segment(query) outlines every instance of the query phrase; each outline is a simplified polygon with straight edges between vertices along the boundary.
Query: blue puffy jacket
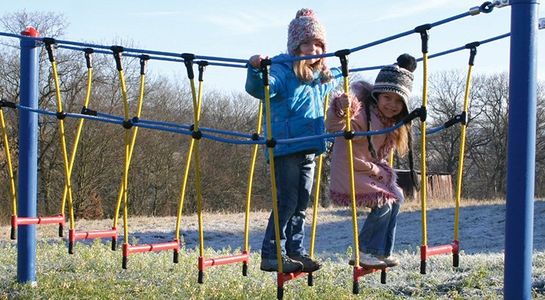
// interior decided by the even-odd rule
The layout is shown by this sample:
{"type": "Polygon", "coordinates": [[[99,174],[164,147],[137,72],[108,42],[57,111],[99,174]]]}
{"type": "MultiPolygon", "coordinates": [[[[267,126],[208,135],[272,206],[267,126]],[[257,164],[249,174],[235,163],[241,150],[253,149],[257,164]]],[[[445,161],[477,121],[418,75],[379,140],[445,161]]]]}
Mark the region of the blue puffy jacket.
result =
{"type": "MultiPolygon", "coordinates": [[[[269,81],[270,90],[272,134],[275,140],[324,134],[324,99],[342,80],[340,68],[331,68],[334,79],[327,83],[320,83],[320,77],[309,83],[300,82],[292,68],[292,61],[280,63],[273,63],[270,68],[269,81]]],[[[301,152],[320,154],[325,151],[325,143],[323,139],[315,139],[307,141],[284,144],[276,144],[274,151],[274,157],[301,152]]],[[[251,95],[262,100],[265,98],[261,71],[249,65],[245,89],[251,95]]],[[[291,56],[282,54],[272,58],[283,60],[291,56]]],[[[264,118],[264,129],[266,122],[266,118],[264,118]]],[[[264,117],[267,114],[264,109],[264,117]]]]}

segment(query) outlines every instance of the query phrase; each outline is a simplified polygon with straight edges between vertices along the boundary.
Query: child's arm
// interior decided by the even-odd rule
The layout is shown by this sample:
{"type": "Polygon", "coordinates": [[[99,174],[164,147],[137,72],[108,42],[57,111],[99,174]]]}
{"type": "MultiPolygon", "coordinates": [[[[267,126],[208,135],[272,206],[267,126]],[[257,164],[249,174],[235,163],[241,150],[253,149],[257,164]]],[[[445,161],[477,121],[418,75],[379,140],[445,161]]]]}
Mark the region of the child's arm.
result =
{"type": "MultiPolygon", "coordinates": [[[[264,59],[268,59],[268,56],[258,55],[253,55],[249,60],[249,64],[248,68],[245,88],[248,93],[254,97],[261,99],[265,99],[263,83],[263,75],[260,69],[261,65],[261,61],[264,59]]],[[[271,67],[269,74],[269,84],[270,96],[273,97],[276,95],[276,87],[278,80],[276,79],[275,70],[271,67]]]]}

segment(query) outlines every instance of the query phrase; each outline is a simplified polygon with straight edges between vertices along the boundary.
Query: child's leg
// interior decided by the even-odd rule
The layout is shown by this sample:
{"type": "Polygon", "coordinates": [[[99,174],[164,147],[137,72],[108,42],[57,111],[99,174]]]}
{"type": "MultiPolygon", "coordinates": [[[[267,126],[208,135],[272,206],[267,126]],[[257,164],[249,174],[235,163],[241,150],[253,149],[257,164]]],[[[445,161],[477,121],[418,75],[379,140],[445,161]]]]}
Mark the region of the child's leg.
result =
{"type": "Polygon", "coordinates": [[[377,255],[384,256],[386,251],[387,235],[390,218],[393,208],[391,204],[386,204],[381,207],[376,207],[372,209],[363,225],[359,235],[359,247],[361,252],[377,255]]]}
{"type": "Polygon", "coordinates": [[[314,177],[314,166],[315,168],[314,154],[302,155],[302,159],[299,163],[299,183],[297,205],[294,213],[288,222],[286,229],[286,249],[289,257],[306,255],[306,252],[303,243],[305,233],[304,230],[306,211],[310,198],[314,177]]]}
{"type": "Polygon", "coordinates": [[[386,238],[385,236],[386,242],[384,252],[384,256],[389,256],[392,254],[394,247],[396,230],[397,220],[398,212],[399,214],[400,205],[397,201],[396,203],[392,203],[392,208],[388,224],[386,234],[386,238]]]}
{"type": "MultiPolygon", "coordinates": [[[[296,210],[298,204],[299,182],[300,180],[299,171],[301,163],[305,155],[297,154],[278,157],[275,157],[275,175],[277,186],[277,195],[279,216],[280,236],[280,241],[283,254],[286,254],[286,226],[296,210]]],[[[271,213],[265,234],[262,247],[262,257],[267,258],[276,259],[275,229],[274,226],[274,215],[271,213]]]]}

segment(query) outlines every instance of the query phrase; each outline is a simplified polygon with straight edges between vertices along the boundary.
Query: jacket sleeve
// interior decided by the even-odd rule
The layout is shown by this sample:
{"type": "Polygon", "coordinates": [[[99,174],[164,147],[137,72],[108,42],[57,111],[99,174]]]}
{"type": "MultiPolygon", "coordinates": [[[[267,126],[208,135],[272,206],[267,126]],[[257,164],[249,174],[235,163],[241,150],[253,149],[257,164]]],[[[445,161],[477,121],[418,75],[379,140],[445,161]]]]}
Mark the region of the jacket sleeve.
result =
{"type": "MultiPolygon", "coordinates": [[[[264,90],[263,80],[263,76],[262,72],[258,69],[248,65],[246,82],[245,87],[246,91],[252,96],[256,98],[264,100],[265,99],[264,90]]],[[[280,70],[273,65],[270,69],[269,80],[269,89],[271,98],[275,96],[281,88],[282,82],[283,81],[278,79],[281,78],[280,70]]]]}
{"type": "MultiPolygon", "coordinates": [[[[344,110],[342,108],[340,101],[340,94],[333,97],[327,112],[326,126],[327,132],[337,132],[345,129],[345,120],[346,118],[344,110]]],[[[359,114],[360,108],[360,103],[354,95],[349,94],[349,104],[351,115],[351,125],[353,130],[358,131],[356,128],[360,128],[361,127],[356,120],[357,115],[359,114]]]]}

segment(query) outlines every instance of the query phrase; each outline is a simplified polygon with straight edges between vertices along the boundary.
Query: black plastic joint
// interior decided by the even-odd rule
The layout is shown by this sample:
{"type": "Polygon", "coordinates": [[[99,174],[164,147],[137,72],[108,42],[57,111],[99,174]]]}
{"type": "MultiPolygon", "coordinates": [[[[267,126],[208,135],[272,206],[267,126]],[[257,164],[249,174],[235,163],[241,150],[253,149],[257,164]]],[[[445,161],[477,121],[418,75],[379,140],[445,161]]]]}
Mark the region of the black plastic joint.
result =
{"type": "Polygon", "coordinates": [[[83,106],[81,112],[81,114],[86,115],[97,116],[97,111],[93,110],[90,109],[85,106],[83,106]]]}
{"type": "Polygon", "coordinates": [[[194,127],[195,128],[194,124],[191,124],[189,127],[189,129],[190,131],[194,131],[194,127]]]}
{"type": "Polygon", "coordinates": [[[422,122],[426,121],[427,117],[427,108],[423,106],[421,107],[420,108],[420,112],[419,117],[420,115],[420,121],[422,122]]]}
{"type": "Polygon", "coordinates": [[[470,50],[470,55],[468,64],[472,66],[474,65],[474,60],[477,53],[477,48],[480,44],[481,43],[477,41],[475,42],[466,44],[465,47],[465,48],[470,50]]]}
{"type": "Polygon", "coordinates": [[[460,121],[462,125],[467,125],[469,120],[468,119],[468,113],[467,115],[466,111],[464,111],[459,115],[461,120],[460,121]]]}
{"type": "Polygon", "coordinates": [[[274,148],[276,146],[277,142],[274,138],[272,139],[267,139],[266,142],[266,146],[269,148],[274,148]]]}
{"type": "Polygon", "coordinates": [[[135,124],[139,122],[139,117],[136,116],[132,118],[131,121],[134,125],[135,124]]]}
{"type": "Polygon", "coordinates": [[[354,138],[355,134],[355,132],[353,131],[344,131],[343,135],[346,140],[350,140],[354,138]]]}
{"type": "Polygon", "coordinates": [[[200,140],[202,137],[202,132],[199,130],[195,131],[194,129],[191,134],[192,138],[198,140],[200,140]]]}
{"type": "Polygon", "coordinates": [[[13,102],[8,101],[4,99],[1,99],[0,102],[0,107],[6,107],[16,109],[16,104],[13,102]]]}
{"type": "Polygon", "coordinates": [[[194,58],[195,60],[195,55],[191,53],[182,53],[181,56],[183,58],[184,62],[184,64],[186,67],[188,75],[188,77],[190,80],[194,79],[193,62],[194,58]]]}
{"type": "Polygon", "coordinates": [[[110,49],[112,50],[116,64],[116,67],[118,71],[119,71],[123,70],[121,61],[122,53],[124,50],[125,49],[121,46],[111,46],[110,49]]]}
{"type": "Polygon", "coordinates": [[[68,113],[64,112],[60,111],[62,112],[58,112],[56,113],[56,117],[58,120],[62,120],[66,118],[67,114],[68,113]]]}
{"type": "Polygon", "coordinates": [[[456,124],[461,122],[462,121],[461,117],[461,113],[460,115],[457,115],[446,122],[444,123],[444,127],[445,129],[450,127],[456,124]]]}
{"type": "Polygon", "coordinates": [[[418,118],[416,117],[420,117],[420,119],[422,122],[426,120],[426,115],[427,115],[425,107],[421,107],[414,110],[401,121],[405,124],[406,124],[410,123],[412,120],[418,118]]]}
{"type": "Polygon", "coordinates": [[[428,31],[432,28],[431,24],[425,24],[415,27],[414,32],[420,33],[421,39],[421,43],[422,53],[428,53],[428,47],[429,33],[428,31]]]}
{"type": "Polygon", "coordinates": [[[479,8],[480,12],[485,13],[489,13],[493,11],[494,5],[492,2],[488,1],[486,2],[484,2],[479,8]]]}
{"type": "Polygon", "coordinates": [[[335,54],[338,58],[339,57],[341,65],[341,69],[343,77],[347,77],[348,75],[348,57],[347,57],[350,53],[350,49],[343,49],[335,52],[335,54]]]}
{"type": "Polygon", "coordinates": [[[264,58],[266,59],[262,59],[260,63],[260,69],[263,75],[263,80],[264,86],[268,86],[269,84],[269,67],[272,63],[271,59],[269,58],[264,58]]]}
{"type": "Polygon", "coordinates": [[[199,74],[198,81],[202,82],[203,80],[203,76],[206,66],[208,66],[208,61],[200,61],[196,64],[198,64],[198,68],[199,74]]]}
{"type": "Polygon", "coordinates": [[[251,137],[252,140],[256,141],[260,139],[260,137],[258,133],[253,133],[251,137]]]}
{"type": "Polygon", "coordinates": [[[143,54],[139,56],[140,58],[140,75],[145,75],[145,71],[147,63],[147,62],[150,58],[150,56],[145,54],[143,54]]]}
{"type": "Polygon", "coordinates": [[[128,121],[123,121],[122,126],[126,129],[131,129],[133,125],[134,124],[130,121],[132,120],[126,120],[128,121]]]}
{"type": "Polygon", "coordinates": [[[95,51],[91,48],[85,48],[84,51],[84,55],[86,60],[86,64],[88,69],[92,68],[92,55],[94,52],[95,51]]]}
{"type": "Polygon", "coordinates": [[[53,38],[47,37],[42,40],[44,43],[45,44],[48,55],[49,60],[50,62],[54,62],[55,60],[54,49],[56,49],[56,40],[53,38]]]}

